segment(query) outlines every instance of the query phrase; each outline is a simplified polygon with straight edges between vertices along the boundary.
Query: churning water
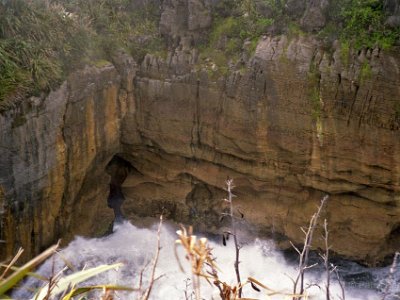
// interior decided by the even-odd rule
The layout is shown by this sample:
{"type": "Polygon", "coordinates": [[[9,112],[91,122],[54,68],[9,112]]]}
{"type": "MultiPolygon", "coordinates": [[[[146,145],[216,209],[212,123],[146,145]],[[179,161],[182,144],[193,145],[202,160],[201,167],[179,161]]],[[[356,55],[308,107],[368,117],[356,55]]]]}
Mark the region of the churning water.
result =
{"type": "MultiPolygon", "coordinates": [[[[106,237],[89,239],[78,237],[57,255],[42,265],[38,271],[41,275],[50,276],[53,271],[57,272],[66,266],[61,256],[71,263],[78,270],[97,266],[103,264],[110,264],[121,262],[125,265],[118,270],[108,271],[86,282],[85,285],[116,284],[137,288],[140,271],[152,260],[156,249],[157,235],[155,226],[149,229],[139,228],[127,222],[116,226],[114,233],[106,237]]],[[[295,278],[297,274],[295,266],[288,264],[282,254],[274,248],[273,242],[257,239],[252,243],[244,246],[241,250],[241,274],[244,279],[250,276],[255,278],[274,290],[290,293],[293,285],[291,278],[295,278]]],[[[186,273],[181,273],[174,254],[174,242],[177,237],[173,225],[163,225],[161,236],[161,243],[162,247],[155,277],[163,276],[156,281],[150,299],[169,299],[174,300],[185,299],[185,291],[189,296],[192,290],[190,282],[191,275],[189,266],[184,266],[186,273]]],[[[342,274],[347,278],[346,299],[374,300],[381,299],[382,295],[379,290],[385,290],[384,283],[390,268],[367,270],[355,264],[349,264],[342,274]]],[[[233,268],[234,254],[234,249],[233,245],[224,246],[214,242],[210,242],[219,268],[223,270],[219,278],[228,283],[235,284],[235,273],[233,268]]],[[[315,270],[311,275],[306,275],[308,283],[312,285],[308,290],[310,295],[309,299],[325,299],[324,288],[324,273],[315,270]]],[[[29,299],[33,296],[31,290],[41,284],[36,279],[30,278],[17,290],[12,295],[14,299],[29,299]]],[[[247,285],[244,289],[244,296],[249,298],[266,299],[291,299],[281,295],[269,298],[262,292],[257,292],[247,285]]],[[[205,299],[219,299],[217,290],[209,285],[205,280],[201,282],[201,296],[205,299]]],[[[117,291],[114,295],[116,299],[137,299],[135,293],[117,291]]],[[[340,299],[341,290],[337,282],[333,282],[331,287],[332,295],[331,299],[340,299]]],[[[149,278],[151,266],[144,272],[144,283],[149,278]]],[[[398,292],[399,282],[390,285],[394,293],[398,292]]],[[[180,254],[182,263],[185,260],[183,250],[180,254]]],[[[395,299],[387,296],[386,300],[395,299]]]]}

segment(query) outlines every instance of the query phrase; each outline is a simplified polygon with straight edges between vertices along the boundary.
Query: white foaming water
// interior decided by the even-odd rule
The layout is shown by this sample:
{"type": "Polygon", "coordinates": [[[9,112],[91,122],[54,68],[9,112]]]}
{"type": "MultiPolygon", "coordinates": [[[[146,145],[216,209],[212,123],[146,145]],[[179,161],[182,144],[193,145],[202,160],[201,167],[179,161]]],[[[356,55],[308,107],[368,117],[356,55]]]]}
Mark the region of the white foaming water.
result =
{"type": "MultiPolygon", "coordinates": [[[[110,264],[121,262],[125,265],[118,270],[107,271],[84,283],[83,285],[114,284],[137,288],[141,269],[153,259],[156,248],[157,235],[155,226],[151,229],[138,228],[127,221],[117,226],[114,233],[106,237],[89,239],[78,237],[61,251],[61,255],[74,266],[76,270],[98,266],[102,264],[110,264]]],[[[282,254],[275,250],[273,242],[255,239],[253,244],[242,247],[240,254],[240,265],[242,280],[250,276],[255,278],[274,290],[290,293],[293,285],[290,278],[295,278],[297,274],[295,267],[287,264],[282,254]]],[[[161,243],[162,247],[155,277],[163,275],[156,281],[150,299],[169,299],[174,300],[185,299],[185,290],[189,295],[192,290],[189,278],[191,278],[190,267],[184,264],[185,257],[183,251],[179,252],[186,274],[180,271],[174,253],[174,242],[177,237],[175,233],[176,229],[169,225],[163,225],[161,236],[161,243]]],[[[218,267],[224,271],[220,273],[220,279],[230,284],[235,284],[235,274],[233,266],[234,258],[234,245],[225,246],[210,242],[218,267]]],[[[306,276],[309,283],[317,283],[321,288],[314,286],[309,289],[310,299],[325,299],[324,288],[324,274],[315,274],[306,276]]],[[[37,273],[46,276],[50,276],[54,267],[55,273],[66,266],[62,258],[56,255],[41,266],[37,273]]],[[[33,296],[31,290],[41,284],[35,278],[29,278],[22,287],[13,293],[13,299],[29,299],[33,296]]],[[[380,299],[379,295],[369,290],[346,290],[346,300],[353,300],[358,299],[369,300],[380,299]]],[[[218,291],[204,280],[201,284],[201,296],[205,299],[219,299],[218,291]]],[[[244,297],[262,299],[291,299],[280,294],[271,298],[267,298],[265,294],[256,292],[249,285],[244,288],[244,297]]],[[[116,291],[116,299],[136,299],[135,294],[121,291],[116,291]]],[[[333,297],[330,299],[337,299],[341,292],[340,288],[337,283],[332,283],[331,290],[333,297]]],[[[144,288],[151,270],[151,262],[144,273],[144,288]]]]}

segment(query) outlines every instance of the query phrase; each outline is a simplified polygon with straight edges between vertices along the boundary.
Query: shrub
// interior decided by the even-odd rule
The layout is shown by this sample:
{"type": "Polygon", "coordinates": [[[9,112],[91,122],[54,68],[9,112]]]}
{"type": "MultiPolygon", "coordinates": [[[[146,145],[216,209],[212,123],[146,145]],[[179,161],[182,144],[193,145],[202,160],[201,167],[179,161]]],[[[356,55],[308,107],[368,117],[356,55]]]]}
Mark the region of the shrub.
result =
{"type": "Polygon", "coordinates": [[[205,61],[211,60],[216,67],[215,72],[219,75],[226,75],[228,71],[228,62],[236,63],[239,59],[240,55],[243,51],[243,46],[246,41],[250,41],[249,51],[254,53],[259,37],[266,32],[267,28],[272,24],[273,20],[263,16],[258,12],[255,1],[245,1],[229,1],[231,2],[222,1],[216,8],[216,13],[214,23],[210,31],[208,43],[200,47],[201,53],[200,57],[205,61]],[[222,60],[221,56],[226,56],[222,60]]]}
{"type": "Polygon", "coordinates": [[[147,52],[159,53],[165,47],[158,34],[158,8],[148,1],[137,10],[128,0],[58,0],[50,2],[43,0],[15,0],[3,1],[0,5],[1,18],[0,19],[0,103],[7,99],[45,92],[57,86],[65,77],[68,73],[90,61],[110,60],[115,50],[123,48],[130,52],[137,59],[142,59],[147,52]]]}
{"type": "Polygon", "coordinates": [[[377,0],[366,0],[362,1],[358,0],[340,0],[338,1],[333,1],[332,6],[329,10],[329,18],[334,24],[341,25],[341,30],[339,30],[339,36],[342,40],[350,42],[355,49],[366,48],[372,48],[377,46],[383,49],[389,49],[400,37],[400,29],[388,28],[385,24],[386,16],[383,5],[383,1],[377,0]]]}

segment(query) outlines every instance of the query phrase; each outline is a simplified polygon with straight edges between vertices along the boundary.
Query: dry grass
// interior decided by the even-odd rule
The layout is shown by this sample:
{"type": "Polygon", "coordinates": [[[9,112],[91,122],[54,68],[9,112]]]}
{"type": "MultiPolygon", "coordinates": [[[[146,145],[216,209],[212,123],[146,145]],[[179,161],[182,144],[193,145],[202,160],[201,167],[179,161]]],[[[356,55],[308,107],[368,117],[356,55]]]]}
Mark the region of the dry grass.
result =
{"type": "MultiPolygon", "coordinates": [[[[221,300],[235,300],[239,299],[246,300],[250,300],[250,298],[243,298],[239,295],[239,291],[246,285],[250,285],[255,291],[259,292],[264,291],[264,295],[268,297],[279,295],[286,298],[299,297],[302,295],[298,295],[276,291],[252,277],[249,277],[243,282],[235,284],[230,284],[221,280],[219,276],[220,269],[215,262],[215,259],[212,253],[212,249],[209,245],[207,238],[202,238],[198,239],[196,235],[193,235],[192,226],[187,229],[182,225],[180,230],[177,231],[178,239],[176,240],[175,249],[180,245],[185,251],[185,259],[191,264],[192,281],[195,298],[197,300],[203,299],[201,296],[201,279],[205,280],[208,284],[215,286],[218,289],[221,300]]],[[[175,250],[175,254],[179,265],[182,272],[185,272],[183,268],[177,251],[175,250]]]]}

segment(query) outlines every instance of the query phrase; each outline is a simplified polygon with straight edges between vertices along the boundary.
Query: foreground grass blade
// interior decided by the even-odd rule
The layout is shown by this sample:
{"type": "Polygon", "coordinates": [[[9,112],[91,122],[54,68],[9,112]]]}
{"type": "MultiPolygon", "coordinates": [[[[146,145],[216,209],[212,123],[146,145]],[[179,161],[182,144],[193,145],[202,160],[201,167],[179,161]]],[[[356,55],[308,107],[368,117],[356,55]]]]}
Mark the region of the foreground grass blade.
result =
{"type": "Polygon", "coordinates": [[[20,248],[17,253],[8,265],[5,266],[5,270],[4,271],[0,277],[0,283],[6,275],[10,268],[12,268],[16,262],[22,254],[24,250],[21,248],[20,248]]]}
{"type": "MultiPolygon", "coordinates": [[[[26,275],[26,276],[33,277],[42,281],[46,281],[49,280],[45,277],[33,272],[28,272],[26,275]]],[[[12,267],[11,265],[10,270],[15,271],[16,271],[20,268],[13,266],[12,267]]],[[[6,268],[7,266],[8,265],[2,264],[0,264],[0,268],[6,268]]]]}
{"type": "MultiPolygon", "coordinates": [[[[89,269],[77,272],[65,277],[58,280],[56,286],[52,290],[52,295],[56,295],[67,290],[72,286],[72,287],[88,279],[101,273],[112,269],[116,269],[122,266],[124,264],[119,263],[112,265],[103,265],[89,269]]],[[[45,285],[31,300],[45,300],[49,286],[45,285]]]]}
{"type": "Polygon", "coordinates": [[[135,289],[127,287],[115,285],[98,285],[94,286],[82,287],[71,290],[62,300],[69,300],[78,295],[84,293],[89,292],[89,291],[98,289],[105,290],[111,290],[130,291],[135,291],[135,289]]]}
{"type": "Polygon", "coordinates": [[[16,286],[20,280],[21,280],[35,267],[44,261],[54,253],[58,247],[58,244],[51,247],[36,257],[31,260],[27,263],[21,267],[17,269],[14,273],[7,278],[0,282],[0,296],[2,296],[9,290],[16,286]]]}

